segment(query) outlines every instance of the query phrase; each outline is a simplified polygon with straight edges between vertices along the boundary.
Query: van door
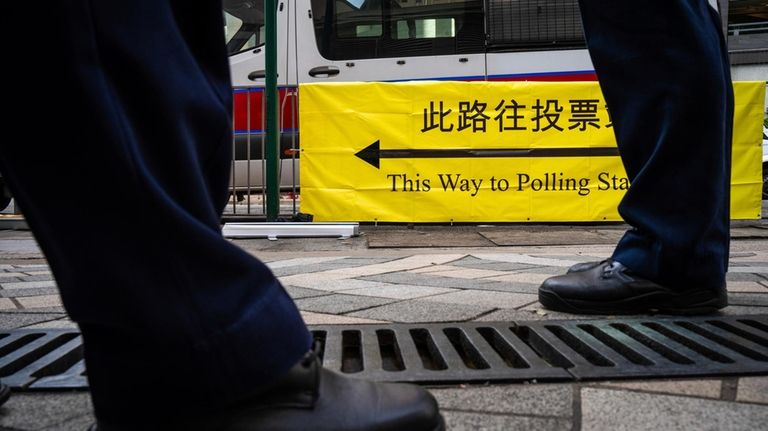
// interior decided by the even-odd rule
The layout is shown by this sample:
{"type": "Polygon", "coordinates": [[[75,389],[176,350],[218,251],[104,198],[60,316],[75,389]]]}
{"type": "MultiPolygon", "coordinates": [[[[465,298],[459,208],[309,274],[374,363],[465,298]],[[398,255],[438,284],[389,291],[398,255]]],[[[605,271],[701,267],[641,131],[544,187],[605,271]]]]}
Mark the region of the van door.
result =
{"type": "Polygon", "coordinates": [[[481,80],[485,78],[483,0],[445,0],[428,4],[414,0],[305,0],[309,7],[306,13],[297,12],[298,62],[298,82],[355,81],[392,81],[422,79],[438,79],[481,80]]]}
{"type": "MultiPolygon", "coordinates": [[[[264,145],[265,105],[263,87],[265,83],[265,39],[264,0],[224,0],[225,32],[229,55],[231,76],[234,88],[234,167],[231,180],[237,192],[246,194],[263,187],[264,169],[264,145]]],[[[293,22],[294,2],[287,0],[277,0],[277,81],[279,89],[280,127],[281,188],[293,188],[297,182],[294,175],[294,150],[297,146],[296,139],[297,108],[295,91],[296,81],[295,53],[289,56],[291,28],[289,24],[293,22]],[[295,59],[291,64],[289,58],[295,59]]]]}
{"type": "MultiPolygon", "coordinates": [[[[264,50],[265,36],[264,13],[264,0],[224,0],[225,30],[230,63],[232,82],[235,87],[244,86],[263,85],[265,76],[265,54],[264,50]]],[[[288,76],[286,43],[288,31],[288,20],[289,10],[286,4],[288,0],[278,0],[277,15],[278,53],[277,57],[278,69],[278,86],[286,85],[288,76]]]]}

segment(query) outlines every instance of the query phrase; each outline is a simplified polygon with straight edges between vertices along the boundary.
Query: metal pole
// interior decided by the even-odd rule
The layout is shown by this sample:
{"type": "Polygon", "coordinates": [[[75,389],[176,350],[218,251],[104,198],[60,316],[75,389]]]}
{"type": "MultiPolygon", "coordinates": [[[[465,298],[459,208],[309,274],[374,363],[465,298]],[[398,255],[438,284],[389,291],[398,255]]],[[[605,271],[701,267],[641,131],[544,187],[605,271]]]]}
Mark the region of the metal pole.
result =
{"type": "MultiPolygon", "coordinates": [[[[237,151],[235,130],[236,132],[234,117],[233,118],[233,123],[232,127],[233,131],[232,136],[232,144],[231,185],[232,210],[233,214],[237,214],[237,210],[236,206],[237,202],[236,185],[237,187],[236,178],[236,151],[237,151]]],[[[235,100],[238,94],[233,94],[233,103],[232,112],[234,113],[236,106],[235,100]]]]}
{"type": "Polygon", "coordinates": [[[266,72],[265,87],[266,109],[266,151],[267,173],[266,183],[267,195],[267,222],[273,222],[277,220],[279,212],[279,146],[278,123],[277,58],[277,29],[276,8],[277,0],[265,0],[265,30],[266,34],[265,43],[265,68],[266,72]]]}
{"type": "Polygon", "coordinates": [[[247,185],[246,186],[247,190],[246,194],[247,198],[247,214],[251,216],[251,157],[252,159],[251,150],[251,137],[252,133],[251,120],[251,107],[252,93],[250,89],[248,89],[247,96],[247,107],[246,111],[247,119],[247,130],[246,141],[247,149],[246,153],[247,159],[246,166],[247,164],[247,178],[246,176],[247,185]]]}

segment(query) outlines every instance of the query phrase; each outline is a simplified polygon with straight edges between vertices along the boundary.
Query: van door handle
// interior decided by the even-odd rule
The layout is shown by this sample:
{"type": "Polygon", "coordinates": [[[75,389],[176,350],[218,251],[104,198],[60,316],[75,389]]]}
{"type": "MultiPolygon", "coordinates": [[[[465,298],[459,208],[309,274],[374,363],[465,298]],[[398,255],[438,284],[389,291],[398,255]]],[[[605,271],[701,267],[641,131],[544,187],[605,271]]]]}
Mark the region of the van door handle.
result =
{"type": "MultiPolygon", "coordinates": [[[[255,70],[257,71],[253,71],[248,74],[247,78],[252,81],[256,81],[258,79],[265,79],[266,77],[266,70],[255,70]]],[[[279,77],[279,73],[275,76],[279,77]]]]}
{"type": "Polygon", "coordinates": [[[266,76],[266,71],[264,70],[257,70],[249,73],[247,77],[249,80],[254,81],[258,79],[264,79],[266,76]]]}
{"type": "Polygon", "coordinates": [[[308,72],[311,77],[315,77],[322,76],[329,77],[334,76],[339,74],[340,72],[338,68],[333,66],[319,66],[311,69],[308,72]]]}

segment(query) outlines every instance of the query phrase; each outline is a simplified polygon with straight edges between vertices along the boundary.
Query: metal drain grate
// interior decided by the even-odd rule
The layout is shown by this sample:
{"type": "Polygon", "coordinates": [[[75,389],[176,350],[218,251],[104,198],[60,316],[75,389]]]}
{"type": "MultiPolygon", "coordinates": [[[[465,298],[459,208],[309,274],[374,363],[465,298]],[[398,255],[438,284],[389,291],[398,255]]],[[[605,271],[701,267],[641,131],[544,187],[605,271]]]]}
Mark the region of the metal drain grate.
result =
{"type": "Polygon", "coordinates": [[[627,377],[658,377],[751,374],[768,372],[768,315],[720,318],[668,318],[541,322],[480,322],[456,324],[410,325],[367,325],[354,328],[339,326],[313,330],[315,337],[324,343],[324,364],[327,368],[362,377],[382,381],[406,381],[430,383],[497,381],[605,379],[627,377]]]}
{"type": "Polygon", "coordinates": [[[82,349],[82,339],[79,332],[74,330],[19,330],[7,332],[0,332],[0,379],[4,384],[17,388],[43,388],[47,389],[62,388],[86,388],[87,384],[82,349]]]}
{"type": "MultiPolygon", "coordinates": [[[[768,373],[768,316],[732,316],[726,317],[672,318],[524,322],[480,322],[453,324],[336,325],[310,327],[314,336],[321,344],[324,367],[350,375],[381,381],[404,381],[428,383],[539,381],[558,381],[631,377],[670,377],[768,373]]],[[[75,330],[18,330],[0,333],[0,380],[16,388],[38,389],[87,388],[87,383],[82,358],[81,338],[75,330]]]]}

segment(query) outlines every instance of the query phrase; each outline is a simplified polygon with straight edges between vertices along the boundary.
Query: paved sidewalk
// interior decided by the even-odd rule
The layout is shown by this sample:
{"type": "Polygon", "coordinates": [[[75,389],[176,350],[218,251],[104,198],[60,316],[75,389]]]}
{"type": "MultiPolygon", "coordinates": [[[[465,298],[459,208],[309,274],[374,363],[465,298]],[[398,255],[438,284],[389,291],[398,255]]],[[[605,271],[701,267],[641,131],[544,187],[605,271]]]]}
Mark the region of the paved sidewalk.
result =
{"type": "MultiPolygon", "coordinates": [[[[613,246],[598,240],[599,245],[501,247],[473,239],[470,246],[415,248],[392,247],[380,241],[374,250],[369,242],[387,228],[366,227],[364,236],[347,240],[326,239],[304,240],[240,240],[236,242],[269,264],[295,299],[307,324],[357,324],[391,322],[440,322],[578,319],[584,317],[546,311],[537,303],[536,288],[546,277],[561,273],[575,262],[605,259],[613,246]]],[[[521,384],[439,387],[431,389],[438,399],[451,430],[682,430],[687,429],[740,430],[763,429],[768,421],[768,376],[548,384],[521,384]]],[[[27,232],[0,232],[0,329],[73,327],[63,310],[49,269],[27,232]]],[[[82,392],[16,393],[0,412],[1,429],[26,430],[84,430],[92,420],[88,395],[82,392]]],[[[729,277],[729,306],[722,314],[768,314],[768,239],[748,236],[733,242],[729,277]]],[[[451,238],[460,244],[462,236],[469,238],[466,228],[447,227],[428,229],[389,228],[397,238],[423,235],[439,242],[451,238]]],[[[588,230],[576,228],[574,234],[588,230]]]]}

